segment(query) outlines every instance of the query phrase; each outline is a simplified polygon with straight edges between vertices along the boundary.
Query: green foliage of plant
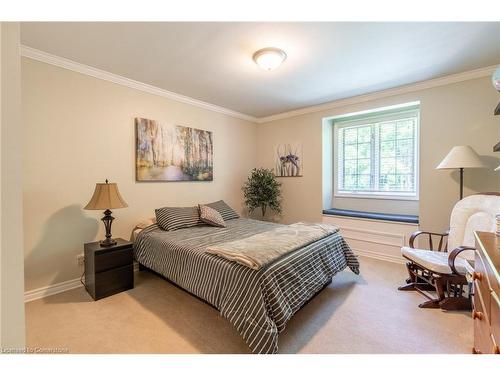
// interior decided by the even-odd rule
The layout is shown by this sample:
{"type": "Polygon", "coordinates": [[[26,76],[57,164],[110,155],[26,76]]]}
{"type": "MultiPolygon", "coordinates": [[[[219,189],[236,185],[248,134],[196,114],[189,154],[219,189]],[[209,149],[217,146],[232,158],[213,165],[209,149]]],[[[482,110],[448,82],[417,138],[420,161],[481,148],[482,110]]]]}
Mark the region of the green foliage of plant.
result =
{"type": "Polygon", "coordinates": [[[277,180],[271,169],[259,168],[254,168],[244,185],[242,189],[244,193],[245,204],[251,213],[256,209],[260,207],[263,217],[264,217],[268,208],[280,214],[282,213],[281,202],[281,184],[277,180]]]}

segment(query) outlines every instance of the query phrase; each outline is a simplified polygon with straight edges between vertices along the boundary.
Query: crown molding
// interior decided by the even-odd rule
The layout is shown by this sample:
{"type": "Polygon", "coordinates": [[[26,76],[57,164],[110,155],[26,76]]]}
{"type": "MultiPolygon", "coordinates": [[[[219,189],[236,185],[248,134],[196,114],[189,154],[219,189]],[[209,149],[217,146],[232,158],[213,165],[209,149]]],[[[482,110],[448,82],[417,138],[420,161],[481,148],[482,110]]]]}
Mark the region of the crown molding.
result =
{"type": "Polygon", "coordinates": [[[258,118],[248,115],[196,99],[150,85],[102,70],[80,63],[33,48],[21,44],[21,56],[56,66],[79,73],[141,91],[173,100],[179,102],[191,105],[208,110],[255,123],[258,123],[258,118]]]}
{"type": "Polygon", "coordinates": [[[28,58],[56,66],[134,89],[180,102],[254,123],[264,124],[274,121],[332,109],[336,108],[418,91],[484,77],[491,75],[498,65],[495,65],[423,81],[375,92],[332,101],[325,103],[263,117],[255,117],[232,110],[150,85],[86,65],[58,56],[23,45],[21,45],[21,55],[28,58]]]}
{"type": "Polygon", "coordinates": [[[357,96],[333,101],[322,104],[306,107],[299,109],[259,118],[257,119],[258,123],[267,123],[278,120],[300,116],[306,114],[318,112],[374,100],[423,90],[447,85],[488,76],[491,76],[498,65],[494,65],[486,67],[459,73],[445,76],[415,83],[357,96]]]}

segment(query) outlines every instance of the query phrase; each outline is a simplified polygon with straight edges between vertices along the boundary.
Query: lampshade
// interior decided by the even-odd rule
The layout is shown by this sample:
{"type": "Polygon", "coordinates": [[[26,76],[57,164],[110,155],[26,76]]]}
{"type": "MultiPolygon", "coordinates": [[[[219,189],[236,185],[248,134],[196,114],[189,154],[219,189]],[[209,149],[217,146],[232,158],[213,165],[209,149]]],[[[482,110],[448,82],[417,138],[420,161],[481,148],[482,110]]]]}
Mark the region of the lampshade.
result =
{"type": "Polygon", "coordinates": [[[123,208],[128,207],[127,203],[123,199],[120,194],[116,183],[108,183],[106,179],[106,183],[97,183],[92,197],[88,204],[83,209],[90,210],[105,210],[110,209],[123,208]]]}
{"type": "Polygon", "coordinates": [[[482,168],[486,167],[481,160],[478,154],[469,146],[454,146],[451,150],[436,168],[437,169],[448,169],[471,168],[482,168]]]}

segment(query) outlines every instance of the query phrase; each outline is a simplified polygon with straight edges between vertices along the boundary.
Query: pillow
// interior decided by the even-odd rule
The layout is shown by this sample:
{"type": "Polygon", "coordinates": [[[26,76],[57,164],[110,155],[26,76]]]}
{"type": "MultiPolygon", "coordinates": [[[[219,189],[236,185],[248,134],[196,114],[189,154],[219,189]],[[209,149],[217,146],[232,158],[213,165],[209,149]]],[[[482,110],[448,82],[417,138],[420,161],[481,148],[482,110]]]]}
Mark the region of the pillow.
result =
{"type": "Polygon", "coordinates": [[[212,226],[221,227],[226,227],[226,225],[223,218],[219,212],[213,208],[210,207],[205,205],[199,205],[199,208],[200,220],[212,226]]]}
{"type": "Polygon", "coordinates": [[[148,219],[143,221],[136,225],[136,228],[143,229],[151,225],[156,224],[156,218],[154,217],[148,219]]]}
{"type": "Polygon", "coordinates": [[[225,221],[239,218],[239,215],[229,206],[222,200],[219,201],[207,204],[205,205],[207,206],[214,209],[220,213],[222,217],[225,221]]]}
{"type": "Polygon", "coordinates": [[[157,218],[157,223],[161,228],[165,230],[170,231],[182,228],[186,228],[195,226],[203,224],[199,217],[198,207],[194,206],[195,207],[165,207],[155,210],[156,220],[157,218]]]}

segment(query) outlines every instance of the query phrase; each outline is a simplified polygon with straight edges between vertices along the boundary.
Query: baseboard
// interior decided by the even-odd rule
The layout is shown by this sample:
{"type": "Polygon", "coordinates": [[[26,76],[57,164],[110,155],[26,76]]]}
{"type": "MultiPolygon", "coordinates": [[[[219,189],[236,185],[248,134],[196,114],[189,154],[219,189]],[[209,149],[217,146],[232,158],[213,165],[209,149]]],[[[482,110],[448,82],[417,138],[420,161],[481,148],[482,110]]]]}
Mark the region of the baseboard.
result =
{"type": "Polygon", "coordinates": [[[383,253],[376,252],[365,250],[358,249],[354,248],[351,248],[356,255],[358,255],[375,259],[400,264],[406,264],[406,260],[403,258],[385,254],[383,253]]]}
{"type": "MultiPolygon", "coordinates": [[[[78,288],[83,286],[81,283],[80,278],[70,280],[66,281],[31,290],[24,293],[24,299],[25,303],[67,291],[78,288]]],[[[134,272],[137,272],[139,270],[138,263],[134,263],[134,272]]]]}
{"type": "Polygon", "coordinates": [[[406,262],[401,255],[401,247],[406,245],[412,233],[418,230],[418,224],[403,223],[368,219],[323,215],[323,222],[330,223],[336,225],[340,228],[340,232],[355,254],[362,256],[398,264],[405,264],[406,262]]]}
{"type": "Polygon", "coordinates": [[[24,298],[25,302],[28,302],[46,297],[67,291],[78,288],[83,286],[80,281],[80,277],[75,279],[43,287],[24,292],[24,298]]]}
{"type": "MultiPolygon", "coordinates": [[[[61,293],[78,288],[83,286],[80,281],[80,277],[75,279],[62,282],[24,292],[24,297],[25,303],[53,295],[61,293]]],[[[405,260],[401,257],[397,257],[381,253],[370,251],[353,248],[352,249],[356,255],[358,255],[376,259],[401,264],[406,264],[405,260]]],[[[138,272],[139,268],[138,263],[134,263],[134,272],[138,272]]]]}

